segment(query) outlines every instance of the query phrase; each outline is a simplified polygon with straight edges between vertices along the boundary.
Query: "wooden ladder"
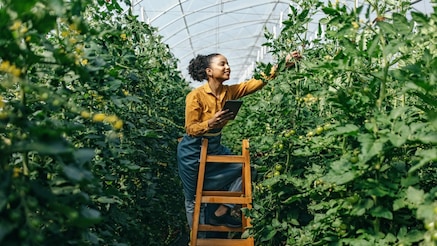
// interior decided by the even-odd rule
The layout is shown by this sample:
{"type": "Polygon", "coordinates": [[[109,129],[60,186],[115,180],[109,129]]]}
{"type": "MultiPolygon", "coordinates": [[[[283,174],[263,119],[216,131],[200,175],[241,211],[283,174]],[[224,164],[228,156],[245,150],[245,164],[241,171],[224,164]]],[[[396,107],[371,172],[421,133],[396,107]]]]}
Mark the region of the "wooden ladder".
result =
{"type": "Polygon", "coordinates": [[[208,140],[203,138],[201,149],[200,160],[196,193],[192,230],[191,235],[190,246],[204,245],[235,246],[254,246],[254,241],[253,237],[241,239],[203,238],[198,238],[198,231],[242,232],[247,228],[251,226],[250,219],[242,215],[242,226],[239,228],[233,228],[225,226],[217,226],[205,224],[199,224],[201,203],[235,204],[241,204],[242,208],[252,209],[252,203],[251,173],[250,164],[249,141],[245,139],[242,142],[242,155],[207,155],[208,140]],[[204,191],[203,188],[205,169],[207,163],[211,164],[216,163],[238,163],[242,164],[242,192],[220,191],[204,191]]]}

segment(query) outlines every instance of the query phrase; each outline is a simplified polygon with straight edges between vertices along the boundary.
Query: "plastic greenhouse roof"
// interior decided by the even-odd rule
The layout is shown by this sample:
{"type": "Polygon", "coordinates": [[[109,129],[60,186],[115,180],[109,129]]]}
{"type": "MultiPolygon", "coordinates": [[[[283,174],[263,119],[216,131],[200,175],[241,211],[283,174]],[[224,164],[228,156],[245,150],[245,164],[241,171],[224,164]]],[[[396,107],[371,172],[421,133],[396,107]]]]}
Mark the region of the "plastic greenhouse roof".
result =
{"type": "MultiPolygon", "coordinates": [[[[294,1],[288,0],[158,0],[132,0],[133,14],[150,25],[158,28],[158,33],[163,36],[163,42],[169,45],[171,51],[179,61],[178,66],[184,77],[189,81],[194,88],[203,83],[194,82],[188,75],[187,67],[191,59],[199,54],[221,53],[227,57],[232,71],[231,78],[228,84],[237,83],[249,78],[252,74],[256,61],[271,61],[266,48],[261,45],[266,41],[264,37],[264,30],[266,29],[273,33],[279,33],[282,26],[282,21],[287,19],[289,12],[289,6],[294,1]]],[[[432,10],[430,0],[412,0],[416,7],[426,13],[432,10]]],[[[362,3],[364,0],[339,0],[352,5],[356,2],[362,3]]],[[[312,30],[316,30],[316,24],[312,30]]]]}

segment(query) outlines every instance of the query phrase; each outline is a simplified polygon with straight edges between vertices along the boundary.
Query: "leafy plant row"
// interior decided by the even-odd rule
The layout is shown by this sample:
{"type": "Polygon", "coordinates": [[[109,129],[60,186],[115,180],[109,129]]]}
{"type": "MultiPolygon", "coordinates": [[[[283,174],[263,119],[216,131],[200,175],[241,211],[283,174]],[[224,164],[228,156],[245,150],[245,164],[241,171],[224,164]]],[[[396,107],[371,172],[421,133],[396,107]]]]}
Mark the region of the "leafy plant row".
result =
{"type": "MultiPolygon", "coordinates": [[[[366,1],[361,5],[352,7],[338,2],[325,4],[321,1],[294,1],[284,28],[277,40],[267,31],[266,36],[269,41],[265,44],[278,59],[295,50],[300,50],[305,58],[293,69],[284,71],[263,90],[248,97],[236,120],[226,130],[225,139],[231,146],[242,138],[249,138],[251,143],[252,163],[258,168],[258,177],[255,185],[254,208],[245,213],[252,218],[253,227],[250,232],[261,245],[436,245],[437,235],[437,188],[437,89],[436,2],[433,0],[434,12],[428,15],[411,10],[410,1],[366,1]],[[310,40],[308,26],[320,17],[315,38],[310,40]]],[[[270,64],[259,64],[257,72],[268,72],[270,64]]]]}
{"type": "Polygon", "coordinates": [[[41,1],[31,0],[22,1],[2,0],[0,4],[0,230],[0,245],[167,245],[186,229],[182,194],[176,170],[175,149],[183,125],[184,97],[189,88],[176,68],[176,60],[153,28],[137,21],[136,17],[124,11],[116,1],[48,0],[41,1]]]}

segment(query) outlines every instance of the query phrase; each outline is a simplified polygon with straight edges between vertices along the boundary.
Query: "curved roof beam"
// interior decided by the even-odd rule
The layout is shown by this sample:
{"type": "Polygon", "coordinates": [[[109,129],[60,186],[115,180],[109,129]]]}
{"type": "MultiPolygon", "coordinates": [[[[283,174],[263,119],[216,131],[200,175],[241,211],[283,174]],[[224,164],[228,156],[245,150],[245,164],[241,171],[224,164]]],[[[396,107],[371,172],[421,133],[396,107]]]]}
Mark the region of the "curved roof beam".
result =
{"type": "Polygon", "coordinates": [[[191,35],[189,26],[186,19],[186,14],[185,16],[184,10],[182,6],[181,0],[178,0],[180,9],[181,9],[181,13],[183,14],[183,18],[186,31],[188,35],[189,39],[190,46],[192,50],[193,54],[193,56],[195,55],[194,48],[192,41],[192,35],[191,35]]]}
{"type": "MultiPolygon", "coordinates": [[[[201,50],[208,49],[206,48],[211,48],[211,46],[203,46],[201,47],[197,47],[196,50],[197,52],[201,50]]],[[[246,37],[238,39],[239,40],[252,39],[258,36],[246,36],[246,37]]],[[[254,46],[253,45],[249,45],[251,46],[248,46],[248,48],[243,48],[239,50],[248,50],[250,48],[252,51],[254,46]]],[[[233,42],[238,40],[236,39],[232,40],[230,40],[222,42],[223,43],[228,43],[233,42]]],[[[185,58],[191,54],[186,54],[188,55],[185,55],[179,58],[181,59],[185,58]]],[[[225,49],[227,48],[223,48],[223,50],[225,49]]],[[[235,49],[234,47],[233,49],[235,49]]]]}
{"type": "MultiPolygon", "coordinates": [[[[190,0],[185,0],[181,1],[179,0],[178,3],[173,5],[167,9],[163,11],[152,19],[150,20],[150,24],[151,23],[156,19],[164,15],[174,8],[175,8],[183,3],[187,2],[190,0]]],[[[180,19],[182,18],[178,18],[178,20],[180,19]]]]}
{"type": "MultiPolygon", "coordinates": [[[[278,1],[264,3],[260,4],[261,3],[256,4],[252,4],[226,12],[227,13],[232,13],[245,9],[263,5],[268,4],[275,4],[275,5],[274,9],[278,5],[276,4],[281,3],[289,5],[289,1],[278,0],[278,1]]],[[[193,13],[188,13],[180,17],[174,19],[170,22],[160,28],[160,30],[162,30],[180,20],[186,16],[196,13],[209,8],[214,7],[222,3],[215,3],[202,8],[192,12],[193,13]]],[[[199,23],[208,19],[222,15],[224,14],[222,13],[216,13],[218,14],[208,16],[208,17],[199,21],[194,23],[195,24],[199,23]]],[[[149,22],[151,23],[162,15],[162,13],[154,18],[149,22]]],[[[172,6],[172,7],[168,9],[171,9],[177,6],[172,6]]],[[[168,10],[164,11],[168,13],[168,10]]],[[[187,0],[184,2],[189,1],[187,0]]]]}
{"type": "MultiPolygon", "coordinates": [[[[265,23],[265,21],[261,20],[257,20],[259,21],[247,21],[237,23],[239,24],[244,24],[246,25],[238,26],[238,28],[250,25],[250,24],[265,23]]],[[[191,37],[200,36],[206,33],[211,32],[211,30],[205,30],[207,31],[202,31],[194,34],[193,33],[191,37]]],[[[191,38],[189,37],[187,37],[174,44],[173,47],[175,47],[179,45],[181,43],[191,38]]],[[[235,24],[228,24],[230,25],[221,26],[225,29],[228,27],[234,27],[237,25],[235,24]]],[[[184,30],[185,29],[181,29],[174,33],[172,34],[174,35],[184,30]]],[[[274,24],[274,22],[273,21],[269,21],[266,23],[270,23],[274,24]]],[[[235,28],[230,28],[227,30],[231,30],[235,28]]],[[[171,38],[171,37],[167,39],[164,42],[171,38]]],[[[220,30],[224,31],[223,29],[220,30]]]]}

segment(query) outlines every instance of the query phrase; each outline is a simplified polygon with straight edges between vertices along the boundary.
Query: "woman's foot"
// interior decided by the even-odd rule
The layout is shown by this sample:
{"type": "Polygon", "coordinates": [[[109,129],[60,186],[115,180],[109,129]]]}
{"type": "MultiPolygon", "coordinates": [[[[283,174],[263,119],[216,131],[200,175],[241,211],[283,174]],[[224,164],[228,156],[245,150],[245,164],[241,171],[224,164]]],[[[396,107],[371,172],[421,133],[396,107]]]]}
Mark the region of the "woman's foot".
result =
{"type": "Polygon", "coordinates": [[[211,225],[220,226],[226,226],[230,227],[237,228],[242,226],[242,222],[241,219],[238,219],[232,216],[228,210],[226,213],[220,216],[217,216],[214,212],[212,215],[210,219],[209,218],[209,222],[211,225]]]}

